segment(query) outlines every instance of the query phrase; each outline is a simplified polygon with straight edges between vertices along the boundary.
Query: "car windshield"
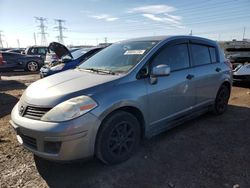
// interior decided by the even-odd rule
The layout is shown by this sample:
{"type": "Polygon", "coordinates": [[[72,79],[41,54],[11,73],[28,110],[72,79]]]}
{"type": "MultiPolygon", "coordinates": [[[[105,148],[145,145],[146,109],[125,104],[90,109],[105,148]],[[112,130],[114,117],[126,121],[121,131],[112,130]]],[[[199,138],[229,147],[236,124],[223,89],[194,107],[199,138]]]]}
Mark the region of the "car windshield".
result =
{"type": "MultiPolygon", "coordinates": [[[[71,54],[74,60],[75,59],[77,59],[89,51],[89,49],[85,48],[87,49],[79,49],[72,52],[71,54]]],[[[72,60],[70,59],[72,59],[69,55],[66,55],[62,57],[63,60],[68,59],[72,60]]]]}
{"type": "Polygon", "coordinates": [[[127,72],[135,66],[147,53],[151,48],[157,44],[157,41],[126,41],[128,42],[124,42],[116,43],[106,48],[93,56],[78,67],[81,69],[97,70],[101,70],[110,71],[116,73],[125,73],[127,72]]]}

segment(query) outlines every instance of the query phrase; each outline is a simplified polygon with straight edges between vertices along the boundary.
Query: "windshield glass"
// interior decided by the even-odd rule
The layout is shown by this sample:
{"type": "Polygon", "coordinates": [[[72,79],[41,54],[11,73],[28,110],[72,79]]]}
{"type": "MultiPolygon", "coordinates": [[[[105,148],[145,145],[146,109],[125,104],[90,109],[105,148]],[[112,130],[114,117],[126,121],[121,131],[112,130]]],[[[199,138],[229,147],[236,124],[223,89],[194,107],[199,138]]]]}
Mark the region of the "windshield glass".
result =
{"type": "MultiPolygon", "coordinates": [[[[73,60],[74,59],[76,59],[80,57],[89,51],[89,49],[80,49],[76,50],[75,49],[72,53],[71,51],[71,55],[73,56],[73,60]]],[[[62,57],[63,60],[68,59],[72,59],[69,55],[66,55],[62,57]]]]}
{"type": "Polygon", "coordinates": [[[84,69],[95,69],[111,71],[116,73],[120,72],[121,73],[125,73],[127,72],[137,64],[145,55],[151,48],[157,44],[157,41],[126,41],[128,42],[123,42],[114,44],[106,48],[93,56],[79,66],[79,68],[84,69]]]}

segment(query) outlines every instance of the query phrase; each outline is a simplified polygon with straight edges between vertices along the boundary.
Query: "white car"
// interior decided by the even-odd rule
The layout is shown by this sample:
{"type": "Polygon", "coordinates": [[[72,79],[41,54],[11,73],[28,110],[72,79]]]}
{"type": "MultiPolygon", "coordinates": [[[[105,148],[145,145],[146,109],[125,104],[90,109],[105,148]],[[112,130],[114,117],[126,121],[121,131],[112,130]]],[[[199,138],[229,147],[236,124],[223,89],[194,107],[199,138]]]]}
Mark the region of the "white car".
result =
{"type": "Polygon", "coordinates": [[[234,66],[235,68],[233,70],[233,80],[236,81],[250,81],[250,63],[243,63],[245,64],[240,63],[236,64],[235,62],[234,66]]]}

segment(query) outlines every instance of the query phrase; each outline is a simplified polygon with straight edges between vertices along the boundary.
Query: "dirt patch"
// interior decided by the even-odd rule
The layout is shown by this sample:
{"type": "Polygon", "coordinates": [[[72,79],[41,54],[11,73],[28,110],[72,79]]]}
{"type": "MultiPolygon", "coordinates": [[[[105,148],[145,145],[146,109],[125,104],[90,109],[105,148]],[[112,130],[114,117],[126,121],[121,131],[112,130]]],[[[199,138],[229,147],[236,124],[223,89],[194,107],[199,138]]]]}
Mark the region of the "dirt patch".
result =
{"type": "Polygon", "coordinates": [[[239,185],[242,188],[246,188],[250,187],[250,126],[250,102],[249,87],[242,87],[238,86],[233,88],[228,110],[223,116],[214,116],[210,114],[206,114],[197,119],[191,121],[169,131],[154,137],[152,139],[143,141],[139,150],[131,159],[124,163],[113,166],[108,166],[104,165],[95,159],[66,164],[54,163],[35,157],[18,144],[8,122],[11,119],[9,114],[10,110],[22,93],[23,89],[13,89],[2,91],[1,105],[1,109],[7,109],[5,113],[0,111],[2,115],[0,119],[0,187],[91,187],[155,187],[196,188],[207,187],[219,188],[226,187],[231,188],[235,185],[239,185]],[[3,102],[2,98],[8,98],[7,102],[3,102]]]}

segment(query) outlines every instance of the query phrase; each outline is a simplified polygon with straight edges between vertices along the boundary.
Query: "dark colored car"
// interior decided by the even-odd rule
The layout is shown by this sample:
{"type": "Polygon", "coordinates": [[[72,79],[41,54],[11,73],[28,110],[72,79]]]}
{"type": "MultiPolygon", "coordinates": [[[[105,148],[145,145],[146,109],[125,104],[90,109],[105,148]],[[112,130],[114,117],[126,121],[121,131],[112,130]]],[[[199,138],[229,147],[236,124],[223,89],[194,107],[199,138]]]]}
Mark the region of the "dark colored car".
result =
{"type": "Polygon", "coordinates": [[[49,45],[49,49],[53,51],[60,60],[58,62],[54,62],[54,63],[50,65],[46,65],[40,69],[40,76],[41,78],[60,72],[70,69],[74,69],[75,68],[90,57],[92,56],[104,48],[105,47],[101,47],[85,48],[76,50],[71,53],[69,49],[60,43],[54,42],[49,45]]]}
{"type": "Polygon", "coordinates": [[[9,52],[0,52],[0,72],[4,71],[8,71],[18,69],[24,69],[31,72],[35,72],[39,70],[43,65],[43,60],[41,57],[32,55],[26,55],[17,53],[9,52]]]}
{"type": "Polygon", "coordinates": [[[7,51],[13,49],[11,48],[1,48],[0,51],[7,51]]]}
{"type": "Polygon", "coordinates": [[[27,48],[26,47],[25,54],[30,55],[38,55],[42,57],[43,59],[44,60],[46,56],[47,50],[48,52],[48,47],[46,46],[32,46],[27,48]]]}
{"type": "Polygon", "coordinates": [[[20,48],[15,48],[13,49],[8,50],[5,52],[9,52],[20,53],[24,53],[24,50],[26,49],[20,48]]]}

